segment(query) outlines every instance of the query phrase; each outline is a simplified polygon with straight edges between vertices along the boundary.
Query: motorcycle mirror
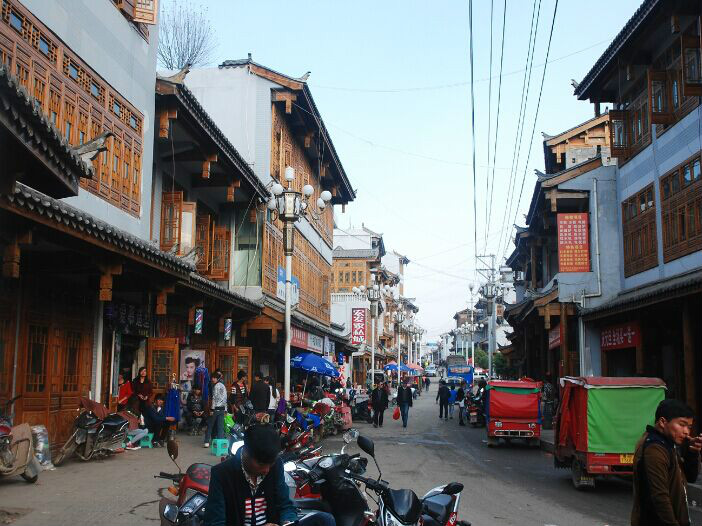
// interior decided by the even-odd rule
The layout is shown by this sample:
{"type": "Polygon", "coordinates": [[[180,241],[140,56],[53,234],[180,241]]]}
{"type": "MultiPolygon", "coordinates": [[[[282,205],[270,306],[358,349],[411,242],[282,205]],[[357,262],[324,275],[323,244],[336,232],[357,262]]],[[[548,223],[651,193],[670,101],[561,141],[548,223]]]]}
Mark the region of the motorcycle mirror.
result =
{"type": "Polygon", "coordinates": [[[353,440],[358,438],[359,434],[358,430],[354,429],[351,429],[344,433],[343,438],[344,442],[347,444],[351,443],[353,440]]]}
{"type": "Polygon", "coordinates": [[[361,450],[370,456],[374,458],[374,443],[371,439],[364,436],[359,435],[357,439],[357,443],[361,450]]]}
{"type": "Polygon", "coordinates": [[[463,483],[456,482],[452,482],[447,484],[442,491],[443,494],[451,495],[455,495],[463,491],[464,487],[463,483]]]}

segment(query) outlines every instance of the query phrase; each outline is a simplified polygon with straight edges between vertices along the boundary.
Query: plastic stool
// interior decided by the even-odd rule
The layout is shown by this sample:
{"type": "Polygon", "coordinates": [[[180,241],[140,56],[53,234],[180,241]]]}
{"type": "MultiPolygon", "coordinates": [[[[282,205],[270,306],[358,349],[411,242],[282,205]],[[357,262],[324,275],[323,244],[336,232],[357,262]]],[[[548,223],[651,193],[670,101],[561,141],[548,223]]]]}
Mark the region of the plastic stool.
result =
{"type": "Polygon", "coordinates": [[[211,442],[211,454],[217,456],[226,456],[228,453],[228,443],[229,443],[228,439],[213,439],[211,442]]]}
{"type": "Polygon", "coordinates": [[[154,434],[152,433],[147,433],[147,435],[143,437],[140,441],[139,445],[143,448],[153,448],[153,444],[152,443],[154,434]]]}

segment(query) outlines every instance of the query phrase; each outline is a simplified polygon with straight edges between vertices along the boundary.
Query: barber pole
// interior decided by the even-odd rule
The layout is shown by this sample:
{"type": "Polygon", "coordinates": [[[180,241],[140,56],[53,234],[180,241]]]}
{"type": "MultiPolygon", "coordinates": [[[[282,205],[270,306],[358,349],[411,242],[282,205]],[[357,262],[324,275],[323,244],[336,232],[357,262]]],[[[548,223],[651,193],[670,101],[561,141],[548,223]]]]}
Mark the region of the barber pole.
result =
{"type": "Polygon", "coordinates": [[[199,308],[195,310],[195,314],[194,333],[197,334],[202,334],[203,326],[204,309],[199,308]]]}

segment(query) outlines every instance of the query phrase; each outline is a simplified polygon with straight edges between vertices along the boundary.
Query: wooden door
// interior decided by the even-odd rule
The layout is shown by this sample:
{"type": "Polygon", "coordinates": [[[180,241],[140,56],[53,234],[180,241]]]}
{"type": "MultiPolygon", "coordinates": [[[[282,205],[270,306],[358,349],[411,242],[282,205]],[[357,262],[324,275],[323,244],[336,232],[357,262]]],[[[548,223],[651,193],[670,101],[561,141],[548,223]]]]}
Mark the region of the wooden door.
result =
{"type": "Polygon", "coordinates": [[[224,384],[229,387],[236,381],[238,372],[242,370],[246,371],[250,387],[252,378],[251,377],[252,372],[251,353],[252,349],[249,347],[242,347],[232,346],[230,347],[214,347],[214,354],[215,357],[214,368],[218,368],[222,371],[224,384]]]}
{"type": "Polygon", "coordinates": [[[178,378],[178,361],[179,347],[177,338],[149,338],[147,345],[147,357],[146,364],[148,377],[152,383],[154,394],[160,393],[163,394],[167,391],[175,375],[176,382],[178,378]]]}

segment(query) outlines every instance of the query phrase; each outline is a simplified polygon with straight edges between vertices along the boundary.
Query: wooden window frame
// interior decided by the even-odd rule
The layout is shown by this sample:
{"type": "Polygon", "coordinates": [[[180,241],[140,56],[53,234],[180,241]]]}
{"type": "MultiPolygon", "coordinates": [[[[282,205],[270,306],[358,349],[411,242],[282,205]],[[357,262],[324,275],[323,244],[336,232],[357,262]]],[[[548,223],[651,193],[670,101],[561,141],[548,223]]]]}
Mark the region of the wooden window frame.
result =
{"type": "Polygon", "coordinates": [[[671,124],[674,120],[672,96],[670,85],[670,78],[667,71],[655,70],[649,68],[647,72],[647,77],[649,100],[649,122],[652,124],[671,124]]]}
{"type": "Polygon", "coordinates": [[[629,277],[654,267],[658,264],[656,228],[656,212],[654,190],[652,183],[626,199],[621,203],[622,209],[622,231],[625,277],[629,277]]]}
{"type": "Polygon", "coordinates": [[[195,247],[197,236],[196,224],[197,218],[197,203],[184,201],[184,194],[181,190],[180,191],[164,192],[162,196],[160,237],[160,248],[164,251],[171,251],[175,248],[174,254],[182,256],[186,254],[195,247]],[[190,232],[193,247],[189,247],[185,250],[182,242],[185,214],[192,214],[192,223],[190,232]],[[167,230],[167,223],[170,223],[173,230],[173,236],[166,239],[165,234],[167,230]],[[172,208],[172,219],[167,220],[169,208],[172,208]]]}
{"type": "Polygon", "coordinates": [[[228,280],[229,272],[231,249],[231,237],[230,230],[225,226],[221,226],[214,225],[212,231],[212,254],[210,262],[210,268],[208,273],[208,277],[213,280],[228,280]]]}
{"type": "Polygon", "coordinates": [[[702,249],[702,154],[697,153],[664,175],[660,180],[663,233],[663,258],[665,263],[669,262],[702,249]],[[687,167],[691,175],[691,181],[686,184],[683,178],[687,167]],[[676,180],[678,189],[674,192],[671,190],[676,180]],[[697,177],[695,177],[695,165],[697,169],[697,177]],[[669,192],[664,193],[667,187],[669,192]]]}
{"type": "Polygon", "coordinates": [[[682,90],[684,96],[689,97],[702,96],[702,50],[700,44],[700,37],[693,35],[681,35],[680,39],[681,51],[682,90]],[[688,59],[692,54],[696,55],[696,59],[697,79],[689,79],[687,75],[689,70],[689,64],[688,59]]]}

